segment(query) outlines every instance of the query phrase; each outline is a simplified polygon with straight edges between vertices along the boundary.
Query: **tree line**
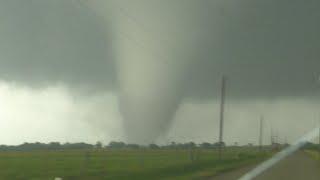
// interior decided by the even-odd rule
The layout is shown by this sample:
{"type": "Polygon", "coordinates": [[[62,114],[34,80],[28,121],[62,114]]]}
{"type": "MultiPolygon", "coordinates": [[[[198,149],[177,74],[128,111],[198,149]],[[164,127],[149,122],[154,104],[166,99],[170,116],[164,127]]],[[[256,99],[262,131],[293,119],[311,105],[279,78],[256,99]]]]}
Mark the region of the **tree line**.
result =
{"type": "MultiPolygon", "coordinates": [[[[90,144],[82,142],[76,143],[65,143],[63,144],[58,142],[42,143],[38,142],[32,143],[26,143],[28,142],[18,145],[0,145],[0,151],[20,151],[43,150],[60,150],[93,149],[139,149],[143,148],[154,149],[179,149],[200,148],[217,148],[221,145],[218,143],[209,143],[205,142],[200,144],[193,143],[195,142],[181,143],[172,142],[169,144],[165,145],[151,144],[147,145],[129,144],[119,141],[111,141],[108,145],[104,146],[103,145],[99,140],[96,144],[90,144]]],[[[224,142],[221,146],[225,146],[224,142]]]]}
{"type": "Polygon", "coordinates": [[[171,143],[166,145],[150,144],[146,146],[143,146],[135,144],[127,144],[123,142],[121,142],[111,141],[108,146],[105,147],[110,148],[118,149],[125,148],[133,149],[140,148],[159,149],[180,149],[199,148],[209,148],[207,149],[214,148],[218,148],[220,145],[225,146],[225,144],[223,143],[210,143],[206,142],[199,144],[197,144],[193,142],[181,143],[171,142],[171,143]]]}
{"type": "Polygon", "coordinates": [[[50,150],[77,149],[91,149],[95,147],[95,145],[93,145],[81,142],[79,143],[66,143],[62,144],[58,142],[44,143],[37,142],[35,143],[25,143],[18,145],[0,145],[0,151],[21,151],[40,150],[50,150]]]}

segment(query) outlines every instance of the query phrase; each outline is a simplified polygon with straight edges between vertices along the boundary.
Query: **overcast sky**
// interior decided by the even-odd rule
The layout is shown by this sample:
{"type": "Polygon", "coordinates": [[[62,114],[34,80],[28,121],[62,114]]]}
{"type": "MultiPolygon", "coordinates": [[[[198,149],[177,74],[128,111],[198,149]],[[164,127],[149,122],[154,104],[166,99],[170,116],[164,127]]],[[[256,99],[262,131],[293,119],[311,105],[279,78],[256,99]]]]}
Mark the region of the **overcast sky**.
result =
{"type": "Polygon", "coordinates": [[[216,142],[218,135],[220,78],[222,74],[227,76],[227,86],[225,138],[227,143],[257,143],[258,137],[259,118],[262,114],[266,121],[264,142],[269,144],[271,128],[279,137],[279,142],[291,141],[320,124],[319,97],[320,88],[319,77],[320,25],[318,21],[320,17],[319,2],[315,0],[300,1],[296,0],[270,0],[266,1],[246,0],[198,0],[119,0],[70,1],[58,0],[0,0],[0,144],[17,144],[25,142],[47,142],[52,141],[71,142],[82,141],[89,142],[119,140],[137,142],[147,142],[152,141],[166,143],[174,140],[179,141],[216,142]]]}

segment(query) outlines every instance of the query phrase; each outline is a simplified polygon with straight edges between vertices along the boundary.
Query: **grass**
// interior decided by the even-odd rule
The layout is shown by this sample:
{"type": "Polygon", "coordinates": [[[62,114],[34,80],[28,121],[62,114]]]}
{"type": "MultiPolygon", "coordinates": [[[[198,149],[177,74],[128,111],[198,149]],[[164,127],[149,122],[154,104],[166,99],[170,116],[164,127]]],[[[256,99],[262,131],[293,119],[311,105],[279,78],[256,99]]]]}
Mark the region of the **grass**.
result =
{"type": "Polygon", "coordinates": [[[76,180],[88,179],[92,180],[99,179],[126,179],[130,180],[139,179],[195,179],[207,177],[239,167],[265,159],[268,155],[264,153],[259,153],[255,151],[241,150],[243,151],[227,150],[223,153],[223,158],[219,159],[216,151],[210,150],[194,150],[194,161],[190,160],[190,152],[187,150],[145,150],[92,150],[88,151],[80,150],[56,151],[9,152],[0,152],[0,179],[9,180],[26,180],[51,180],[55,177],[62,177],[63,179],[76,180]]]}
{"type": "Polygon", "coordinates": [[[305,150],[306,153],[314,159],[319,160],[320,162],[320,155],[319,151],[313,150],[305,150]]]}

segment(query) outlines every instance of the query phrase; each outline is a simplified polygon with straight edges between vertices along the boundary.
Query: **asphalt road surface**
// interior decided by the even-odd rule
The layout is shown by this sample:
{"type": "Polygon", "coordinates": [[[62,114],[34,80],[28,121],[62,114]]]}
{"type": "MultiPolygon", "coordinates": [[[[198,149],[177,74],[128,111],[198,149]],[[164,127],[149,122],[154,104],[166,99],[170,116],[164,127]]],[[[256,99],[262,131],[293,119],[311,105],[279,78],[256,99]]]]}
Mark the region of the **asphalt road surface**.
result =
{"type": "MultiPolygon", "coordinates": [[[[313,159],[303,152],[299,151],[294,154],[281,161],[277,164],[254,179],[256,180],[320,180],[320,162],[313,159]]],[[[236,180],[254,167],[250,167],[246,167],[218,176],[211,178],[214,180],[236,180]]]]}

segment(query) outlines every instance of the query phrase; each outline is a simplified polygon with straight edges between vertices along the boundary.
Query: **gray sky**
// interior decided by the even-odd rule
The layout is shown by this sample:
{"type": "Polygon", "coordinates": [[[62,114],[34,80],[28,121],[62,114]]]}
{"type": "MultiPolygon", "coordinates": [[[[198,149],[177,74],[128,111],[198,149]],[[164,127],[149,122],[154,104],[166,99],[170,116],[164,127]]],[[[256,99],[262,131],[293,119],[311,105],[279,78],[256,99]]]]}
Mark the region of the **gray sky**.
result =
{"type": "Polygon", "coordinates": [[[320,25],[318,21],[320,14],[318,1],[278,0],[259,1],[251,0],[201,0],[197,1],[167,0],[76,1],[52,0],[1,0],[0,5],[0,77],[1,81],[0,92],[1,101],[0,118],[1,135],[0,144],[14,144],[26,141],[83,141],[90,142],[128,139],[133,142],[144,142],[155,141],[160,134],[159,143],[172,140],[185,141],[192,140],[213,142],[217,140],[219,87],[222,73],[227,76],[226,142],[231,143],[236,141],[241,143],[256,142],[259,115],[264,114],[267,122],[265,141],[269,143],[270,130],[272,126],[283,139],[292,140],[315,126],[320,118],[318,99],[320,85],[317,81],[319,74],[320,25]]]}

